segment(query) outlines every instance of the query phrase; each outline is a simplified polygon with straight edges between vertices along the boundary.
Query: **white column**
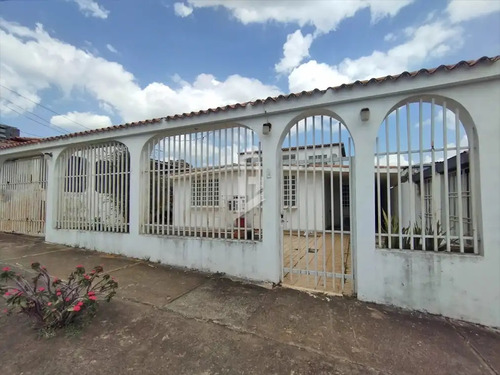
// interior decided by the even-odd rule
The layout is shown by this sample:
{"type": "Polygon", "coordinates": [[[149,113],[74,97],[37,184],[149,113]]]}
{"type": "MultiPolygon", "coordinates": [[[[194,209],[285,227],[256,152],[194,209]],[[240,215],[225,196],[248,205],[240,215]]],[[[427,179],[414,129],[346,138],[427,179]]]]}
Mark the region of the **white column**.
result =
{"type": "Polygon", "coordinates": [[[57,242],[57,232],[56,227],[57,213],[59,198],[58,196],[59,192],[59,178],[57,164],[59,156],[64,149],[57,149],[59,150],[44,151],[47,162],[47,186],[46,197],[45,238],[47,242],[57,242]]]}
{"type": "Polygon", "coordinates": [[[119,140],[127,146],[130,156],[130,176],[129,199],[129,222],[130,234],[134,236],[138,236],[139,232],[141,212],[141,194],[142,170],[141,172],[142,164],[142,153],[143,147],[149,138],[149,137],[140,136],[136,137],[119,140]]]}

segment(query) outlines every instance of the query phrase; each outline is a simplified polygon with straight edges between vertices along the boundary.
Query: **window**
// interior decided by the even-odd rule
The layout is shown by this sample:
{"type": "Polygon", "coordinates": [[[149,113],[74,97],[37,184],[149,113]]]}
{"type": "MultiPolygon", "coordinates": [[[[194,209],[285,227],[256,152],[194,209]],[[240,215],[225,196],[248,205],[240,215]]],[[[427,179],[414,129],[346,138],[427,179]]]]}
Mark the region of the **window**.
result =
{"type": "Polygon", "coordinates": [[[229,200],[228,204],[228,208],[230,211],[237,212],[243,212],[245,209],[245,205],[246,197],[244,196],[239,196],[235,195],[237,196],[233,196],[231,200],[229,200]]]}
{"type": "Polygon", "coordinates": [[[349,185],[345,184],[347,185],[342,185],[342,206],[345,208],[349,208],[350,206],[350,192],[349,185]]]}
{"type": "Polygon", "coordinates": [[[219,206],[219,180],[215,178],[201,178],[192,181],[191,202],[192,206],[201,207],[206,207],[219,206]]]}
{"type": "Polygon", "coordinates": [[[67,168],[65,173],[65,177],[64,192],[82,192],[86,191],[87,181],[87,162],[84,158],[76,156],[71,156],[68,160],[67,164],[67,168]]]}
{"type": "Polygon", "coordinates": [[[328,155],[326,154],[320,154],[316,155],[312,155],[308,156],[309,163],[310,162],[320,162],[325,161],[328,159],[328,155]]]}
{"type": "Polygon", "coordinates": [[[286,207],[295,207],[296,205],[296,176],[294,175],[286,175],[284,176],[283,185],[283,205],[286,207]]]}

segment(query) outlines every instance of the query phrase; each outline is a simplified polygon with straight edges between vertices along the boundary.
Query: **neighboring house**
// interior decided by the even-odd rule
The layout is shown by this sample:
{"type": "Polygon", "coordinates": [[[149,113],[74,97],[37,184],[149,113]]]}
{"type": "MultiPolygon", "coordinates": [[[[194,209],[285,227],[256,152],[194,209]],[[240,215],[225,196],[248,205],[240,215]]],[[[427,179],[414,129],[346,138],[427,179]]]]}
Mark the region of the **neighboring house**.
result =
{"type": "MultiPolygon", "coordinates": [[[[191,169],[185,173],[179,173],[172,177],[174,202],[172,225],[180,227],[203,227],[221,229],[239,227],[252,228],[257,234],[261,228],[259,211],[262,205],[261,166],[261,157],[259,151],[240,152],[237,164],[213,168],[191,169]]],[[[308,220],[301,219],[308,224],[307,230],[329,230],[340,227],[342,221],[347,228],[350,220],[349,199],[349,167],[343,144],[335,144],[282,148],[283,178],[282,182],[283,194],[282,202],[284,221],[292,225],[291,229],[296,229],[299,222],[298,212],[308,212],[308,220]],[[340,189],[343,193],[343,210],[341,218],[340,205],[333,205],[335,211],[332,216],[330,199],[340,200],[340,189]],[[316,196],[315,202],[308,202],[305,194],[297,194],[300,189],[316,196]]]]}
{"type": "Polygon", "coordinates": [[[416,222],[421,228],[427,228],[428,233],[439,232],[442,237],[446,234],[443,228],[449,227],[448,235],[454,238],[459,236],[459,210],[461,210],[463,234],[466,241],[466,247],[472,247],[472,217],[471,182],[469,164],[469,151],[460,153],[460,165],[457,169],[457,157],[453,156],[444,161],[426,164],[412,168],[411,177],[411,182],[408,176],[409,168],[404,168],[404,178],[399,186],[397,184],[391,187],[391,206],[393,215],[398,212],[398,194],[401,194],[403,204],[401,208],[402,215],[399,219],[400,226],[407,227],[416,222]],[[457,178],[457,170],[460,170],[460,179],[457,178]],[[463,197],[459,203],[459,194],[463,197]],[[448,202],[445,201],[448,196],[448,202]],[[413,200],[414,204],[410,205],[413,200]]]}

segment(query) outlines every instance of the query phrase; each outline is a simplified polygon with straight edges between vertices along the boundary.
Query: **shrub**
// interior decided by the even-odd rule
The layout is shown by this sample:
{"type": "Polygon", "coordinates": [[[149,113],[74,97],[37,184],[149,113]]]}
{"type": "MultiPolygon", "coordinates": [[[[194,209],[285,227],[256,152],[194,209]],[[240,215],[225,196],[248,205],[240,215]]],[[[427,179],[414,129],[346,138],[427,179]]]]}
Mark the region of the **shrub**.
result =
{"type": "Polygon", "coordinates": [[[103,274],[103,266],[95,266],[90,273],[86,273],[84,267],[79,265],[69,276],[67,282],[57,278],[51,278],[46,268],[38,263],[32,263],[31,267],[38,273],[30,282],[22,276],[14,272],[8,267],[4,267],[0,272],[0,281],[10,285],[0,285],[0,291],[6,300],[9,312],[16,310],[27,315],[32,318],[44,329],[53,329],[63,327],[78,320],[93,316],[97,309],[99,300],[110,301],[115,294],[118,284],[109,274],[103,274]]]}
{"type": "MultiPolygon", "coordinates": [[[[425,246],[426,250],[435,250],[442,251],[446,250],[446,242],[444,238],[445,234],[439,221],[437,220],[435,234],[431,223],[427,223],[426,229],[422,228],[418,222],[414,223],[413,227],[409,226],[401,228],[402,239],[401,244],[403,249],[411,249],[412,239],[413,237],[413,250],[423,250],[423,243],[425,240],[425,246]],[[434,238],[435,236],[437,239],[437,247],[435,247],[434,238]],[[422,233],[424,236],[424,241],[422,239],[422,233]]],[[[392,249],[400,249],[399,238],[399,230],[400,224],[397,216],[392,216],[390,221],[387,214],[383,209],[382,213],[383,217],[382,228],[382,233],[387,234],[387,238],[384,238],[383,246],[392,249]],[[389,242],[389,229],[390,227],[391,237],[389,242]]]]}

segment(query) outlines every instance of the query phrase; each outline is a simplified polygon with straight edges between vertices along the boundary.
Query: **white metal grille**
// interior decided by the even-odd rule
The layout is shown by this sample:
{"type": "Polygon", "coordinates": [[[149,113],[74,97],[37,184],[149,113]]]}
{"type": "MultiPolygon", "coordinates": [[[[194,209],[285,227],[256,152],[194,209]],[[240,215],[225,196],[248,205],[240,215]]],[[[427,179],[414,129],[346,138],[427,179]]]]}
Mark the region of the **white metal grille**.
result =
{"type": "Polygon", "coordinates": [[[45,160],[41,155],[37,157],[7,161],[0,167],[0,231],[11,232],[35,235],[43,235],[45,231],[47,176],[47,169],[45,160]]]}
{"type": "Polygon", "coordinates": [[[471,149],[473,132],[467,134],[461,120],[459,108],[448,108],[446,102],[437,102],[437,98],[426,101],[409,102],[388,115],[381,126],[376,144],[375,163],[377,246],[382,248],[469,253],[479,254],[477,224],[475,217],[475,196],[470,182],[474,175],[474,155],[471,149]],[[461,176],[458,183],[456,175],[461,176]]]}
{"type": "Polygon", "coordinates": [[[57,173],[59,184],[57,207],[57,228],[90,231],[129,232],[130,157],[127,147],[120,143],[112,141],[104,144],[75,146],[66,150],[60,155],[57,165],[57,173]]]}
{"type": "Polygon", "coordinates": [[[212,129],[190,133],[170,135],[159,135],[148,142],[143,153],[142,197],[141,233],[159,235],[258,240],[262,239],[261,217],[262,205],[262,153],[257,135],[250,129],[243,127],[212,129]]]}
{"type": "Polygon", "coordinates": [[[288,131],[282,146],[282,165],[283,269],[282,280],[284,285],[328,292],[350,294],[355,292],[353,272],[353,253],[350,228],[351,210],[350,191],[352,187],[352,171],[354,160],[354,151],[349,132],[346,128],[331,117],[321,116],[313,116],[301,120],[288,131]]]}

